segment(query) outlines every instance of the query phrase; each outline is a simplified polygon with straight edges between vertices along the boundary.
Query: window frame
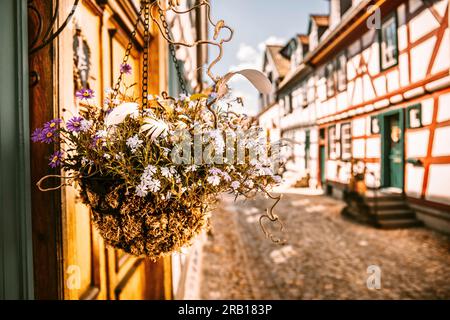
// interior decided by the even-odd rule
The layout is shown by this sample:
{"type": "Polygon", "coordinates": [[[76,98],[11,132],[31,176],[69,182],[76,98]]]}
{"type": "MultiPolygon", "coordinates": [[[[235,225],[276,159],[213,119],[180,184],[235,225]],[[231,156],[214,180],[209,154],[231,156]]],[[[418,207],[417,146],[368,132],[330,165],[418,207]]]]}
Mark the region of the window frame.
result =
{"type": "Polygon", "coordinates": [[[329,126],[327,131],[328,135],[328,158],[331,160],[339,160],[341,157],[341,137],[337,135],[338,131],[337,129],[337,125],[332,125],[330,126],[329,126]],[[334,135],[333,140],[330,133],[333,128],[334,130],[334,135]],[[332,156],[332,147],[333,145],[334,152],[334,156],[332,156]]]}
{"type": "Polygon", "coordinates": [[[379,30],[378,36],[379,40],[379,51],[380,57],[379,55],[380,63],[380,70],[383,71],[387,70],[398,65],[399,61],[398,30],[398,18],[396,12],[393,12],[385,18],[382,22],[381,27],[379,30]],[[387,29],[386,28],[386,24],[392,19],[395,26],[395,39],[394,43],[395,47],[395,62],[388,65],[385,65],[383,59],[384,48],[383,47],[383,30],[387,29]]]}
{"type": "Polygon", "coordinates": [[[418,129],[423,127],[422,114],[422,104],[420,103],[418,103],[407,107],[406,112],[407,110],[406,123],[406,128],[409,129],[418,129]],[[416,127],[411,127],[411,125],[410,112],[413,110],[418,110],[419,121],[420,125],[416,127]]]}
{"type": "Polygon", "coordinates": [[[341,123],[340,128],[340,154],[340,159],[344,161],[351,161],[353,156],[352,151],[352,123],[350,122],[344,122],[346,123],[341,123]],[[344,129],[347,125],[349,129],[349,139],[348,144],[350,151],[349,150],[349,155],[348,157],[344,157],[344,129]]]}

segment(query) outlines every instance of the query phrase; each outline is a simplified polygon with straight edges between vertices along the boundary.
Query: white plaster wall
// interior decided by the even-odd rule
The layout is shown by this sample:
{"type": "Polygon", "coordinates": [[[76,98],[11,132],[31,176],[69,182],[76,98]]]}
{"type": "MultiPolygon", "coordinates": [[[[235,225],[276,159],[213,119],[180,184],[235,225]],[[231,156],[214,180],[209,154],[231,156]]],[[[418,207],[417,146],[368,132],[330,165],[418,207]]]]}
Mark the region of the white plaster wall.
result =
{"type": "Polygon", "coordinates": [[[450,120],[450,93],[446,93],[448,94],[441,95],[439,98],[439,107],[437,119],[438,122],[443,122],[449,120],[450,120]]]}
{"type": "Polygon", "coordinates": [[[352,144],[352,148],[353,158],[360,159],[366,158],[365,157],[365,139],[353,139],[352,144]]]}
{"type": "Polygon", "coordinates": [[[381,154],[381,139],[378,137],[374,137],[376,138],[368,138],[366,141],[366,157],[369,158],[380,158],[381,154]]]}
{"type": "Polygon", "coordinates": [[[411,49],[411,72],[412,70],[411,78],[413,83],[424,79],[426,75],[427,70],[436,41],[436,37],[434,36],[417,46],[411,49]]]}
{"type": "Polygon", "coordinates": [[[362,117],[360,118],[354,119],[352,122],[352,133],[353,137],[357,137],[364,136],[366,133],[366,118],[362,117]]]}
{"type": "Polygon", "coordinates": [[[408,131],[406,134],[406,141],[407,143],[406,148],[407,154],[407,158],[426,157],[429,140],[429,132],[428,128],[423,130],[413,131],[408,131]]]}
{"type": "Polygon", "coordinates": [[[406,167],[406,185],[405,187],[407,195],[412,197],[419,198],[420,198],[421,194],[422,194],[424,174],[425,170],[423,167],[416,167],[411,164],[407,164],[406,167]]]}
{"type": "Polygon", "coordinates": [[[422,123],[425,127],[426,126],[431,124],[433,119],[434,105],[434,100],[433,98],[429,98],[429,99],[424,100],[421,102],[422,106],[422,123]]]}
{"type": "MultiPolygon", "coordinates": [[[[432,152],[433,157],[444,156],[450,156],[450,126],[444,126],[446,127],[436,128],[435,132],[434,141],[433,145],[432,152]]],[[[450,192],[450,180],[449,182],[449,194],[450,192]]]]}
{"type": "Polygon", "coordinates": [[[433,201],[442,203],[446,204],[450,204],[450,191],[449,187],[450,175],[450,164],[432,164],[430,167],[428,185],[426,196],[426,199],[433,201]]]}
{"type": "Polygon", "coordinates": [[[439,27],[439,24],[430,11],[430,10],[426,9],[420,13],[409,22],[410,30],[410,39],[413,44],[415,42],[430,32],[439,27]]]}

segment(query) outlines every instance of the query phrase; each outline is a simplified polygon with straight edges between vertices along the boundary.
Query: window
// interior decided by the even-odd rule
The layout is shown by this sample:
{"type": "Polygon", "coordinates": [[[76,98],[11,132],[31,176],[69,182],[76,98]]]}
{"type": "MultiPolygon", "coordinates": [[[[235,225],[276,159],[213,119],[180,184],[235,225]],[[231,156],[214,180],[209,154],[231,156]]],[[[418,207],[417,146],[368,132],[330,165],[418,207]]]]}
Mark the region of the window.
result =
{"type": "Polygon", "coordinates": [[[418,128],[422,127],[421,110],[421,104],[417,104],[407,108],[407,121],[406,119],[407,124],[407,128],[418,128]]]}
{"type": "Polygon", "coordinates": [[[335,82],[334,67],[333,63],[331,63],[326,66],[325,75],[326,79],[327,95],[328,97],[332,97],[335,93],[335,82]]]}
{"type": "Polygon", "coordinates": [[[293,105],[292,96],[291,94],[284,96],[284,105],[285,115],[292,113],[293,109],[293,105]]]}
{"type": "Polygon", "coordinates": [[[351,160],[352,156],[352,144],[351,125],[350,123],[346,123],[341,125],[341,136],[342,154],[341,158],[346,161],[351,160]]]}
{"type": "Polygon", "coordinates": [[[341,0],[340,3],[340,12],[341,18],[352,6],[352,0],[341,0]]]}
{"type": "Polygon", "coordinates": [[[395,15],[391,15],[382,25],[380,36],[380,44],[381,68],[384,70],[390,68],[398,63],[397,23],[395,15]]]}
{"type": "Polygon", "coordinates": [[[329,153],[329,158],[333,160],[340,158],[340,146],[341,148],[338,132],[335,125],[328,128],[329,153]]]}
{"type": "Polygon", "coordinates": [[[337,64],[337,85],[338,91],[342,92],[343,91],[347,89],[347,75],[346,71],[347,59],[345,54],[341,54],[337,59],[336,66],[337,64]]]}

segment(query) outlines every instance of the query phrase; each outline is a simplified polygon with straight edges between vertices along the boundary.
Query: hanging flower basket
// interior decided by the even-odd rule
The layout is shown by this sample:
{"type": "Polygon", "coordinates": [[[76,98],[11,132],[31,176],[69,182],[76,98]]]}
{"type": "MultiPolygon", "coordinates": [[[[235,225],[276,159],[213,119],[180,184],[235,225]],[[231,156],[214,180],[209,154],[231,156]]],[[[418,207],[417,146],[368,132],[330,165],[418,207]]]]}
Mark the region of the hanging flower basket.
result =
{"type": "MultiPolygon", "coordinates": [[[[144,69],[141,99],[128,95],[129,89],[122,79],[122,74],[133,72],[127,62],[129,49],[123,62],[118,83],[113,90],[108,91],[109,95],[102,108],[94,104],[94,91],[86,89],[77,92],[77,97],[85,104],[80,113],[68,119],[56,119],[35,130],[32,136],[34,142],[55,143],[58,149],[49,159],[49,165],[54,168],[61,167],[63,174],[56,176],[63,181],[61,185],[51,188],[44,188],[44,181],[55,176],[46,176],[37,183],[42,191],[56,190],[65,185],[78,185],[83,201],[91,208],[93,222],[107,244],[136,256],[145,256],[155,259],[189,246],[196,235],[207,229],[209,213],[217,203],[217,196],[225,192],[238,196],[252,197],[259,191],[278,201],[279,197],[273,197],[267,190],[281,181],[273,166],[278,158],[277,150],[244,114],[233,112],[227,107],[237,100],[223,101],[227,91],[226,82],[235,74],[229,74],[220,78],[213,78],[215,85],[205,92],[192,95],[183,94],[176,98],[170,97],[164,93],[160,96],[148,95],[146,74],[144,69]]],[[[262,91],[270,90],[270,85],[262,74],[253,70],[239,71],[262,91]]],[[[264,227],[264,220],[279,221],[270,208],[260,221],[267,236],[278,242],[264,227]]],[[[145,21],[149,21],[149,2],[143,0],[140,13],[145,12],[145,21]]]]}

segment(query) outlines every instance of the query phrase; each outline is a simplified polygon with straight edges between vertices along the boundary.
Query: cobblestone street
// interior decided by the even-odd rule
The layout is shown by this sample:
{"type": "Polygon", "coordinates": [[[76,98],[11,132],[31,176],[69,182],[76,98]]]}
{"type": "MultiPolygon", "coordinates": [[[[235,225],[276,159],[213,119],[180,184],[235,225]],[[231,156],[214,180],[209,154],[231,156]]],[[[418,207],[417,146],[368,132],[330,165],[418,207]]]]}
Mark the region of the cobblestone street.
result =
{"type": "Polygon", "coordinates": [[[213,215],[211,232],[204,248],[201,299],[437,299],[450,299],[450,238],[425,228],[397,230],[379,230],[346,220],[339,214],[345,204],[329,197],[318,195],[285,194],[276,211],[287,227],[287,231],[280,235],[288,241],[284,246],[275,245],[265,238],[259,226],[259,216],[272,202],[266,199],[234,203],[232,198],[226,197],[213,215]],[[366,283],[368,276],[367,269],[371,264],[381,267],[381,290],[369,290],[366,283]]]}

